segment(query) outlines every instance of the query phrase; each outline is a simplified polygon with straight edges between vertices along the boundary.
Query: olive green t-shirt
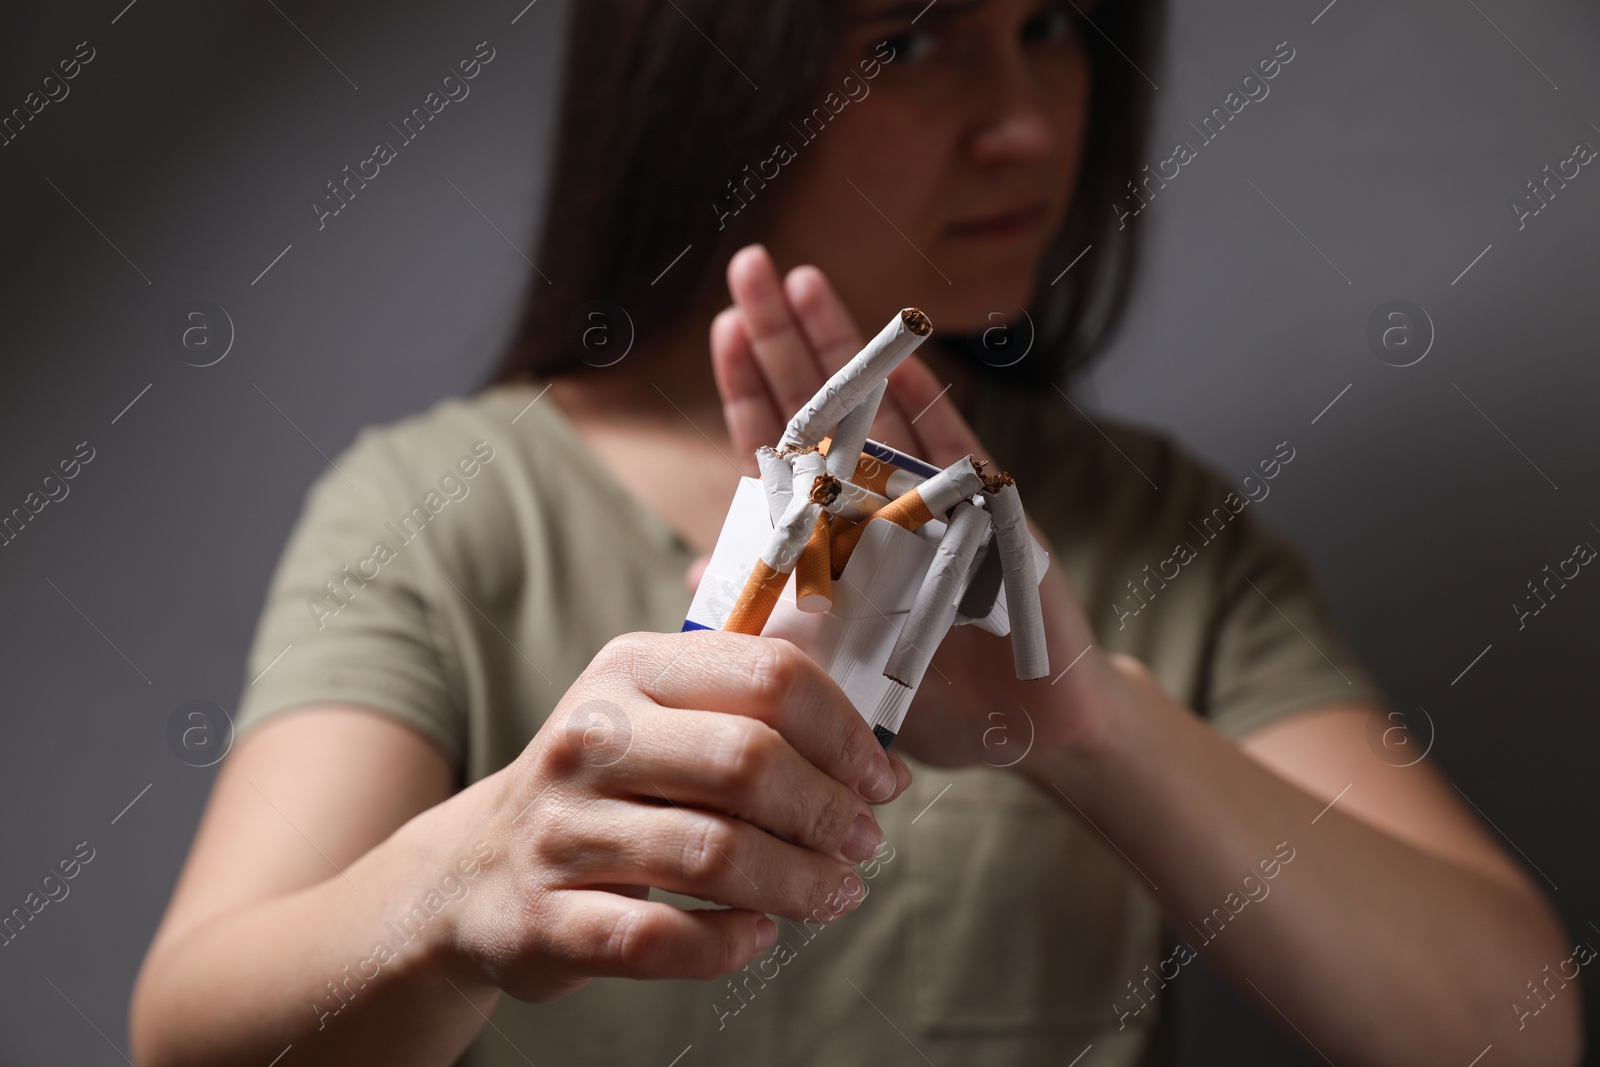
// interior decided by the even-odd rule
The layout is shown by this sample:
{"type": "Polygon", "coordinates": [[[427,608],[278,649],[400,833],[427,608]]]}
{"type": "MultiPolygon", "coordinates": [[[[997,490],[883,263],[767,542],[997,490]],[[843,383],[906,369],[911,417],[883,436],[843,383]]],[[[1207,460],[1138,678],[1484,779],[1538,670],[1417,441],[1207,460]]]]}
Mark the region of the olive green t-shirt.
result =
{"type": "MultiPolygon", "coordinates": [[[[950,771],[909,760],[916,778],[907,793],[876,811],[888,841],[877,858],[858,866],[869,894],[859,908],[828,925],[779,921],[779,940],[746,969],[718,981],[597,979],[559,1002],[532,1006],[505,996],[461,1064],[651,1065],[976,1063],[1022,1067],[1069,1063],[1092,1043],[1085,1065],[1170,1063],[1171,994],[1130,1017],[1130,986],[1165,955],[1161,919],[1144,881],[1072,810],[1013,771],[985,765],[950,771]]],[[[682,576],[696,553],[597,463],[540,382],[502,385],[360,435],[312,485],[271,584],[251,652],[235,727],[240,735],[295,707],[332,702],[362,705],[403,722],[437,744],[468,783],[502,768],[521,751],[598,649],[623,631],[679,631],[690,599],[682,576]]],[[[1158,435],[1083,418],[1056,392],[1013,393],[986,386],[971,420],[993,463],[1014,474],[1026,506],[1074,587],[1104,649],[1138,655],[1167,689],[1230,738],[1294,711],[1382,695],[1329,624],[1299,557],[1258,523],[1252,501],[1275,478],[1296,479],[1293,442],[1263,444],[1263,467],[1237,482],[1221,480],[1158,435]]],[[[652,897],[691,907],[705,903],[652,889],[652,897]]]]}

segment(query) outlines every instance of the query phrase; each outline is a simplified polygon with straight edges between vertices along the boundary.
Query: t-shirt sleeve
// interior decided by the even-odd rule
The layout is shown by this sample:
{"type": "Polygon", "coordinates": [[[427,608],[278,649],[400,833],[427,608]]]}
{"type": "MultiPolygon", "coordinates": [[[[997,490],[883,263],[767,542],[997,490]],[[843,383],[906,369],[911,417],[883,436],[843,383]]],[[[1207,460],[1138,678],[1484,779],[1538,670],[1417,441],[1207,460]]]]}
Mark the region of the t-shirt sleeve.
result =
{"type": "Polygon", "coordinates": [[[312,484],[272,578],[247,661],[246,676],[234,722],[236,738],[278,714],[316,703],[356,704],[402,721],[439,745],[454,766],[460,766],[465,750],[466,722],[452,637],[435,606],[443,582],[424,535],[405,542],[406,528],[396,528],[415,502],[383,428],[367,428],[312,484]]]}
{"type": "Polygon", "coordinates": [[[1210,633],[1201,711],[1222,734],[1235,738],[1290,713],[1338,703],[1383,702],[1382,688],[1358,661],[1327,614],[1307,565],[1293,548],[1262,525],[1246,506],[1229,527],[1229,545],[1216,577],[1219,584],[1216,611],[1210,633]]]}

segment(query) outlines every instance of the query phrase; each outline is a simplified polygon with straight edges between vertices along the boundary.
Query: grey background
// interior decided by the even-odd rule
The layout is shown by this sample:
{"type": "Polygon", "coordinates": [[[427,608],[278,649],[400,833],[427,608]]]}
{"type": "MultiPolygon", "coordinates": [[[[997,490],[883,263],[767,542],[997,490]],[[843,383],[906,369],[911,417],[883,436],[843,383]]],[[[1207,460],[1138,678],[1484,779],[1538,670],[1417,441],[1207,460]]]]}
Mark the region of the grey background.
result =
{"type": "MultiPolygon", "coordinates": [[[[98,55],[0,156],[3,265],[0,505],[9,511],[84,439],[96,457],[0,556],[5,742],[0,749],[0,910],[9,910],[84,839],[96,857],[0,956],[0,1063],[123,1063],[127,991],[185,852],[213,772],[181,764],[164,742],[168,714],[189,699],[233,704],[266,582],[310,480],[360,429],[473,388],[505,337],[532,255],[564,4],[526,1],[342,6],[100,1],[6,11],[0,31],[0,110],[10,110],[85,38],[98,55]],[[498,51],[463,102],[451,105],[321,233],[306,204],[483,39],[498,51]],[[169,315],[196,298],[224,305],[238,333],[227,359],[203,370],[183,365],[162,337],[169,315]]],[[[1575,939],[1598,936],[1593,661],[1600,580],[1586,571],[1520,633],[1509,603],[1584,538],[1600,544],[1596,420],[1600,173],[1590,166],[1519,232],[1507,201],[1581,139],[1600,147],[1596,7],[1574,1],[1529,3],[1217,0],[1176,5],[1159,90],[1152,164],[1282,40],[1298,53],[1278,78],[1150,204],[1147,267],[1126,329],[1082,392],[1093,409],[1165,429],[1224,472],[1240,476],[1284,439],[1298,450],[1257,513],[1305,548],[1350,639],[1405,711],[1425,708],[1438,730],[1433,754],[1549,888],[1575,939]],[[1403,370],[1380,363],[1363,340],[1368,314],[1394,297],[1421,303],[1438,330],[1428,358],[1403,370]]],[[[1187,1063],[1313,1063],[1198,968],[1179,994],[1187,1063]]]]}

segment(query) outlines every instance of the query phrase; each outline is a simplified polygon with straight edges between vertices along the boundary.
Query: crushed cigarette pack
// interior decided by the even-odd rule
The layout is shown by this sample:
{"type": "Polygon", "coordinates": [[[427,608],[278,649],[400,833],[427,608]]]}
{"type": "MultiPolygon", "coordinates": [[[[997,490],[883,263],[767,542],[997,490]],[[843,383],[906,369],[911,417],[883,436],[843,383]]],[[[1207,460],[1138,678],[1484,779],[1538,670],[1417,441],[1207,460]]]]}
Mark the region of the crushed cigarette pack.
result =
{"type": "Polygon", "coordinates": [[[807,652],[837,682],[886,749],[894,738],[937,647],[952,626],[970,624],[1011,639],[1018,678],[1042,678],[1048,671],[1038,585],[1048,565],[1048,554],[1028,530],[1015,484],[1008,474],[982,475],[983,462],[970,455],[943,469],[866,437],[892,369],[931,333],[931,322],[915,307],[902,310],[794,416],[777,447],[764,446],[756,452],[761,478],[742,477],[682,629],[722,629],[787,638],[807,652]]]}

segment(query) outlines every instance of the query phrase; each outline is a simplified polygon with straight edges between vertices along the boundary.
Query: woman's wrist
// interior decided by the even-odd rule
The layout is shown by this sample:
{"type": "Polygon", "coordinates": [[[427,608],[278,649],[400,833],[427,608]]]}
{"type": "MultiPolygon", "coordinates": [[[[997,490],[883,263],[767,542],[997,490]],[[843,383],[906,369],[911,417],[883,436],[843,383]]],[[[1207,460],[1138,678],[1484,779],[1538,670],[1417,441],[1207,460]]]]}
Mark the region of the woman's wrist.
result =
{"type": "Polygon", "coordinates": [[[381,939],[396,944],[398,972],[425,980],[443,978],[481,1009],[494,1001],[498,988],[469,957],[465,929],[478,898],[487,893],[507,854],[507,845],[487,828],[493,824],[485,817],[499,797],[499,773],[471,786],[402,825],[369,856],[381,863],[385,883],[405,889],[384,894],[389,903],[381,939]]]}
{"type": "Polygon", "coordinates": [[[1160,712],[1153,704],[1159,700],[1171,701],[1142,662],[1133,657],[1091,648],[1074,668],[1057,681],[1065,689],[1049,693],[1045,713],[1050,724],[1040,732],[1043,740],[1016,769],[1049,793],[1058,787],[1069,791],[1090,785],[1140,746],[1138,739],[1148,728],[1149,720],[1160,712]]]}

